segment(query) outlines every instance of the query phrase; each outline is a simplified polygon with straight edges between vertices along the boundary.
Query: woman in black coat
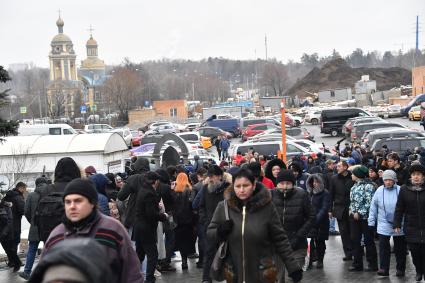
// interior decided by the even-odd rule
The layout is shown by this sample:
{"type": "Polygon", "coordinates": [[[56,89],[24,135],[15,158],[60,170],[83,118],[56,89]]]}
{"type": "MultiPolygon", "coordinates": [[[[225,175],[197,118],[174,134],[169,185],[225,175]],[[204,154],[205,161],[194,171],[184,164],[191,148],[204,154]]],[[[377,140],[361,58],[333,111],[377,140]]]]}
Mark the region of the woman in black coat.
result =
{"type": "Polygon", "coordinates": [[[192,202],[191,195],[192,187],[189,182],[187,175],[184,173],[179,173],[176,179],[174,190],[175,194],[175,211],[174,216],[177,226],[175,229],[175,250],[180,252],[182,259],[182,270],[188,269],[187,259],[189,255],[195,253],[194,236],[195,238],[194,220],[195,220],[192,208],[192,202]]]}
{"type": "Polygon", "coordinates": [[[325,254],[326,246],[325,240],[328,240],[329,234],[329,220],[328,213],[330,206],[331,202],[329,193],[324,186],[324,182],[322,178],[319,174],[314,174],[309,176],[307,180],[307,189],[310,194],[311,198],[311,202],[316,214],[315,220],[312,228],[309,234],[310,239],[311,237],[310,246],[310,266],[313,260],[313,259],[317,259],[317,268],[323,268],[323,259],[325,254]]]}

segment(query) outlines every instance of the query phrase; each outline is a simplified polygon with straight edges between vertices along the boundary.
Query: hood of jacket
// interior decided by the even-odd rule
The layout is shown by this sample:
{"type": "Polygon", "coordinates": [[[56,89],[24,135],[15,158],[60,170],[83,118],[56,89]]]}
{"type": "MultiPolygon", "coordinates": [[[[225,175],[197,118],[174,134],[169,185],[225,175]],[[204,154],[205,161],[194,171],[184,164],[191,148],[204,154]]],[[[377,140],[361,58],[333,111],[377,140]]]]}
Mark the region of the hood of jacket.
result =
{"type": "Polygon", "coordinates": [[[274,184],[276,182],[276,178],[273,176],[272,172],[272,168],[277,165],[278,167],[279,165],[282,169],[286,169],[286,164],[280,159],[276,159],[278,158],[274,159],[273,159],[268,162],[265,169],[265,176],[273,181],[274,184]]]}
{"type": "Polygon", "coordinates": [[[141,173],[150,171],[150,169],[149,160],[143,157],[138,157],[136,161],[132,166],[133,171],[135,171],[135,173],[141,173]]]}
{"type": "Polygon", "coordinates": [[[159,170],[158,168],[155,172],[159,175],[160,179],[159,179],[161,183],[168,184],[170,184],[170,176],[166,170],[161,168],[159,170]]]}
{"type": "Polygon", "coordinates": [[[95,240],[91,238],[77,238],[73,239],[68,239],[59,243],[51,248],[42,258],[33,272],[29,282],[42,282],[44,275],[49,268],[55,265],[65,265],[75,268],[84,274],[87,279],[87,282],[96,283],[102,283],[104,282],[111,283],[111,274],[107,265],[103,264],[99,264],[99,259],[106,258],[108,257],[105,249],[95,240]]]}
{"type": "Polygon", "coordinates": [[[105,192],[106,187],[111,181],[103,174],[96,174],[89,177],[89,179],[95,184],[97,192],[102,194],[105,195],[106,195],[106,190],[105,192]]]}
{"type": "Polygon", "coordinates": [[[322,177],[318,174],[313,174],[308,177],[306,184],[307,191],[310,193],[316,194],[321,192],[324,191],[324,182],[322,177]],[[319,188],[314,188],[313,183],[314,180],[317,180],[320,184],[319,188]]]}
{"type": "MultiPolygon", "coordinates": [[[[270,191],[264,187],[260,182],[256,182],[255,188],[253,194],[246,203],[246,207],[249,212],[254,212],[258,210],[271,202],[272,199],[270,191]]],[[[233,209],[238,211],[242,211],[243,203],[236,195],[232,185],[232,187],[227,189],[224,194],[224,197],[228,203],[229,207],[233,209]]]]}
{"type": "Polygon", "coordinates": [[[69,182],[73,180],[74,179],[81,178],[81,173],[80,169],[72,158],[68,157],[63,157],[65,158],[60,159],[57,164],[54,173],[54,182],[69,182]]]}

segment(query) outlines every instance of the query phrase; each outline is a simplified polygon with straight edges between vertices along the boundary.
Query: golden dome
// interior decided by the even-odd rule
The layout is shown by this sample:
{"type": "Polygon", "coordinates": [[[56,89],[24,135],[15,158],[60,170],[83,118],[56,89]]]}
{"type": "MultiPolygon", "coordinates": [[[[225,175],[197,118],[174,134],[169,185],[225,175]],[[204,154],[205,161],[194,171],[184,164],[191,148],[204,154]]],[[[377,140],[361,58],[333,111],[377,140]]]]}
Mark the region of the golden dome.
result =
{"type": "Polygon", "coordinates": [[[94,37],[90,36],[90,39],[87,41],[86,46],[97,46],[97,41],[92,38],[94,37]]]}

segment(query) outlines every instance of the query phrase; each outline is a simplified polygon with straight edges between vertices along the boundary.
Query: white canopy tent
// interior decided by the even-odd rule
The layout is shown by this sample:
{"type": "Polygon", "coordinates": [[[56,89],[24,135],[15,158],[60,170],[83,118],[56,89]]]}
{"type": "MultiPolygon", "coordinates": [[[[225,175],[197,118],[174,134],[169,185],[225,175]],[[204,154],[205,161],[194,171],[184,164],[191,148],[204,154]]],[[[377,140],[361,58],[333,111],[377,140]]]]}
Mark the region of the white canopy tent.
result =
{"type": "MultiPolygon", "coordinates": [[[[4,142],[0,144],[0,180],[6,183],[10,187],[19,181],[25,182],[32,188],[36,177],[40,176],[44,172],[48,175],[52,176],[57,163],[62,157],[69,157],[73,158],[83,171],[86,166],[93,165],[99,173],[106,173],[112,170],[116,171],[124,168],[124,159],[129,157],[128,148],[123,138],[118,133],[102,133],[100,134],[56,135],[26,136],[18,136],[6,137],[4,142]]],[[[3,190],[7,188],[2,187],[3,190]]]]}

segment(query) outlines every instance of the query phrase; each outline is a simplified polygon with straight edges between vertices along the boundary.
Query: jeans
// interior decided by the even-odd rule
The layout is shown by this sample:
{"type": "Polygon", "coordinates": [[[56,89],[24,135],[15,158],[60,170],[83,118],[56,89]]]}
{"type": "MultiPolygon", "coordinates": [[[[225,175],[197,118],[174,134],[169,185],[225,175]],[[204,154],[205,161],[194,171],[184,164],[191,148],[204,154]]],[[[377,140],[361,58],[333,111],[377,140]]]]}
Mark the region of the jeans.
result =
{"type": "Polygon", "coordinates": [[[341,219],[337,219],[338,223],[339,230],[342,242],[344,253],[346,257],[352,257],[353,249],[350,233],[350,225],[348,213],[344,213],[341,219]]]}
{"type": "Polygon", "coordinates": [[[333,217],[329,219],[329,232],[335,232],[336,230],[336,219],[333,217]]]}
{"type": "MultiPolygon", "coordinates": [[[[406,267],[406,257],[407,245],[404,236],[393,236],[394,246],[394,250],[396,261],[396,270],[405,271],[406,267]]],[[[391,236],[379,235],[379,255],[380,269],[387,271],[389,271],[390,264],[391,250],[390,242],[391,236]]]]}
{"type": "Polygon", "coordinates": [[[158,259],[158,252],[156,243],[144,243],[137,240],[136,241],[136,252],[141,263],[144,259],[146,255],[147,259],[146,276],[146,283],[151,282],[155,282],[155,278],[154,274],[158,259]]]}
{"type": "Polygon", "coordinates": [[[363,268],[363,249],[361,243],[362,236],[364,236],[364,243],[366,247],[366,258],[368,262],[370,268],[377,268],[377,253],[375,244],[373,236],[369,228],[367,219],[363,219],[355,220],[351,215],[350,219],[351,239],[353,247],[353,257],[354,255],[353,266],[359,268],[363,268]]]}
{"type": "Polygon", "coordinates": [[[171,263],[171,259],[174,253],[175,239],[175,235],[174,230],[167,230],[164,232],[165,236],[165,241],[166,257],[165,262],[166,264],[170,264],[171,263]]]}
{"type": "Polygon", "coordinates": [[[37,252],[39,243],[39,241],[30,241],[28,246],[28,250],[27,252],[25,265],[24,270],[25,273],[30,274],[31,274],[32,269],[37,252]]]}
{"type": "Polygon", "coordinates": [[[224,160],[228,158],[228,149],[224,150],[222,150],[221,153],[221,159],[224,160]]]}
{"type": "Polygon", "coordinates": [[[416,273],[425,274],[425,244],[417,243],[409,243],[409,250],[410,248],[413,264],[415,265],[416,273]]]}

